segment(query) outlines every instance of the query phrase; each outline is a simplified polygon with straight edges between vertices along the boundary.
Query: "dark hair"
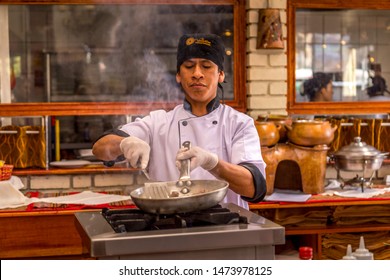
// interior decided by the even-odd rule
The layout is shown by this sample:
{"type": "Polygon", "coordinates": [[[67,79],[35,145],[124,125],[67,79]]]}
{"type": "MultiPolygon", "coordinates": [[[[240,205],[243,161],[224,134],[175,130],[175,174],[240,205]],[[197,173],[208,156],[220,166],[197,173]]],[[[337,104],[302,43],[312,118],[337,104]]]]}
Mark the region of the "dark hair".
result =
{"type": "Polygon", "coordinates": [[[314,101],[315,99],[316,93],[320,91],[323,87],[324,88],[331,82],[332,78],[330,74],[328,74],[321,72],[316,72],[318,73],[314,73],[312,78],[308,80],[305,81],[303,85],[303,92],[300,93],[303,95],[309,96],[308,97],[310,101],[314,101]]]}
{"type": "Polygon", "coordinates": [[[386,80],[382,77],[379,75],[375,75],[377,76],[371,77],[372,83],[373,84],[372,86],[367,88],[367,94],[371,97],[384,95],[385,92],[389,92],[387,89],[386,80]]]}

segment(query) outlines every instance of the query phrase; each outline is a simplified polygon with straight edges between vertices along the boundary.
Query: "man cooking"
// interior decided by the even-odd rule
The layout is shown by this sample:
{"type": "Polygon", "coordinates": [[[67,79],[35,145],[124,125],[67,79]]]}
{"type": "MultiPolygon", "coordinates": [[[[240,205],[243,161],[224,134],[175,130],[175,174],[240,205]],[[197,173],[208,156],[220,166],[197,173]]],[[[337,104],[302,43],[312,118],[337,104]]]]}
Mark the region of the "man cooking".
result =
{"type": "Polygon", "coordinates": [[[108,132],[95,142],[92,153],[98,158],[105,161],[112,161],[122,155],[127,159],[132,167],[139,167],[143,169],[148,169],[152,181],[169,181],[178,180],[181,160],[190,159],[191,173],[191,179],[211,180],[215,179],[227,181],[229,185],[228,193],[222,202],[230,202],[248,209],[248,202],[260,202],[266,194],[265,165],[261,155],[259,138],[252,118],[220,102],[217,92],[224,92],[221,84],[225,79],[224,66],[225,49],[221,37],[211,34],[188,34],[181,37],[178,44],[176,81],[180,84],[185,97],[183,104],[176,106],[173,110],[168,112],[161,110],[152,111],[149,115],[124,125],[119,129],[108,132]],[[186,141],[191,141],[191,149],[187,150],[179,147],[186,141]]]}

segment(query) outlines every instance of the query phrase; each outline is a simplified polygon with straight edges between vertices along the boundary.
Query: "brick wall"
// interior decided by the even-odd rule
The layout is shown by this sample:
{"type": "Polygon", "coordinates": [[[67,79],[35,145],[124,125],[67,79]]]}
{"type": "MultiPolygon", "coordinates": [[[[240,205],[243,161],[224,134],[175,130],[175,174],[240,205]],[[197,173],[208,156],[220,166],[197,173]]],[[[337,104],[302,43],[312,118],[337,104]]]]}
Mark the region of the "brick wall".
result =
{"type": "Polygon", "coordinates": [[[127,194],[135,188],[143,186],[146,180],[143,174],[138,171],[128,171],[130,172],[93,174],[57,175],[42,175],[22,176],[18,176],[22,181],[25,187],[20,191],[25,192],[32,192],[36,191],[49,193],[50,192],[62,193],[73,192],[79,192],[87,190],[99,192],[108,191],[120,191],[127,194]]]}
{"type": "Polygon", "coordinates": [[[283,36],[286,40],[287,33],[287,15],[286,11],[287,5],[287,0],[247,0],[247,92],[248,114],[255,119],[258,115],[267,114],[286,114],[287,74],[287,61],[286,46],[287,42],[284,39],[284,49],[273,50],[269,49],[256,49],[257,37],[258,13],[260,9],[270,8],[279,9],[283,26],[283,36]]]}

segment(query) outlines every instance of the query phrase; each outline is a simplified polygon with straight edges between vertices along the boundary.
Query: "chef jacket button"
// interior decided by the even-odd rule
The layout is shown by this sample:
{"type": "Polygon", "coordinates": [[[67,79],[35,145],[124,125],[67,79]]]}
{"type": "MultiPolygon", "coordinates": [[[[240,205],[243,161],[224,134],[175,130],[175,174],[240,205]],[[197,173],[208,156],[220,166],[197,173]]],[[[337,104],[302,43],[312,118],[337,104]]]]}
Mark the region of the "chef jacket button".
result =
{"type": "Polygon", "coordinates": [[[187,121],[183,121],[182,124],[183,126],[187,126],[188,122],[187,121]]]}
{"type": "Polygon", "coordinates": [[[211,123],[215,125],[219,123],[215,120],[211,123]]]}

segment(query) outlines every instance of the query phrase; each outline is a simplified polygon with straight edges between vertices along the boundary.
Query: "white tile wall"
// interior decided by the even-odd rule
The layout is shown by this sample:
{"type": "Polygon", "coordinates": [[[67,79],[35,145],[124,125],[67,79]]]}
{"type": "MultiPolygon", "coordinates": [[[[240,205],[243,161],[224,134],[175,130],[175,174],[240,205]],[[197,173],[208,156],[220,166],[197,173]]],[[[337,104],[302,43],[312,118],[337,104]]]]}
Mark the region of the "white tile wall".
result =
{"type": "Polygon", "coordinates": [[[268,0],[268,7],[271,8],[282,9],[286,9],[287,4],[287,0],[268,0]]]}
{"type": "Polygon", "coordinates": [[[252,81],[252,82],[247,84],[247,94],[248,96],[261,95],[267,95],[268,93],[268,88],[269,84],[268,82],[256,81],[252,81]]]}
{"type": "Polygon", "coordinates": [[[133,185],[134,183],[134,176],[131,174],[96,174],[94,178],[94,186],[96,187],[117,186],[126,186],[133,185]]]}
{"type": "Polygon", "coordinates": [[[268,66],[268,55],[259,53],[251,53],[247,55],[247,59],[246,64],[247,62],[247,67],[256,66],[268,66]]]}
{"type": "Polygon", "coordinates": [[[287,83],[285,82],[272,82],[271,84],[270,82],[270,86],[269,93],[271,95],[286,95],[287,93],[287,83]]]}
{"type": "Polygon", "coordinates": [[[269,55],[269,65],[273,67],[275,67],[282,66],[287,68],[287,54],[283,53],[284,54],[279,53],[277,54],[273,54],[269,55]]]}
{"type": "MultiPolygon", "coordinates": [[[[247,74],[247,78],[250,80],[255,80],[282,81],[286,81],[281,79],[281,77],[285,77],[287,74],[287,69],[284,67],[278,67],[268,68],[270,67],[265,68],[255,67],[251,67],[253,68],[248,68],[247,74]]],[[[285,103],[283,107],[285,108],[285,103]]]]}
{"type": "Polygon", "coordinates": [[[31,176],[30,181],[30,189],[33,190],[38,190],[59,189],[70,189],[71,187],[71,175],[52,175],[48,176],[31,176]]]}
{"type": "Polygon", "coordinates": [[[23,192],[34,191],[62,191],[66,190],[71,191],[95,190],[108,191],[115,191],[120,190],[122,191],[126,189],[129,191],[141,186],[145,183],[146,179],[144,175],[137,172],[115,174],[117,173],[108,174],[98,174],[66,175],[29,176],[18,176],[24,185],[23,192]]]}
{"type": "Polygon", "coordinates": [[[247,0],[247,9],[260,9],[267,8],[268,2],[268,0],[247,0]]]}
{"type": "Polygon", "coordinates": [[[92,178],[91,175],[74,175],[73,178],[73,188],[77,189],[82,188],[89,188],[93,187],[92,180],[93,176],[92,178]]]}
{"type": "Polygon", "coordinates": [[[279,9],[283,26],[283,37],[287,38],[287,31],[286,27],[287,17],[286,11],[287,5],[287,0],[249,0],[247,3],[247,28],[246,32],[247,36],[247,100],[248,114],[255,119],[261,114],[287,114],[286,110],[287,98],[287,69],[286,40],[284,42],[286,47],[280,50],[262,49],[257,49],[258,12],[259,9],[272,8],[279,9]]]}
{"type": "Polygon", "coordinates": [[[254,97],[248,97],[248,104],[257,108],[266,110],[273,109],[278,109],[282,103],[283,105],[285,101],[285,97],[283,96],[277,97],[279,96],[272,97],[260,96],[256,96],[254,97]]]}

